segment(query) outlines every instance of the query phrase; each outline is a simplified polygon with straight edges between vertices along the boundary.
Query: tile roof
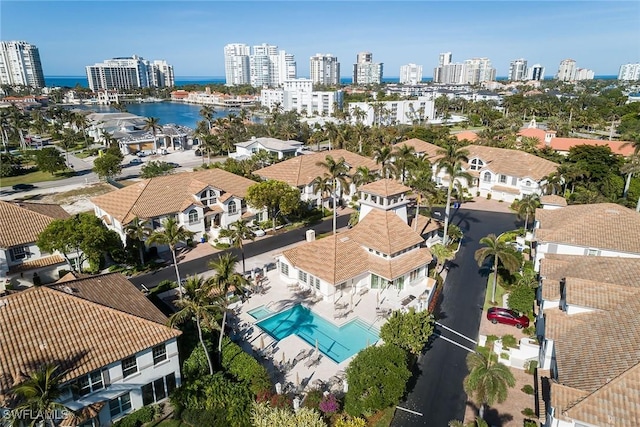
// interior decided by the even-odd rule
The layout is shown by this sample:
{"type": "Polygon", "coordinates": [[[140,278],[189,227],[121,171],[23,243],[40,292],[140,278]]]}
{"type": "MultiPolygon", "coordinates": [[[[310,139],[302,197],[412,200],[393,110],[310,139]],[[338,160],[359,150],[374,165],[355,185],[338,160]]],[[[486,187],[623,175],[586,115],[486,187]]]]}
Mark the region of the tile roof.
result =
{"type": "Polygon", "coordinates": [[[416,231],[422,236],[426,234],[439,229],[443,227],[443,222],[437,220],[433,218],[427,217],[423,215],[418,215],[417,226],[415,226],[415,215],[410,218],[410,227],[416,231]]]}
{"type": "Polygon", "coordinates": [[[540,141],[538,148],[549,147],[556,151],[565,152],[569,152],[571,147],[582,145],[599,146],[608,146],[613,153],[622,155],[626,157],[633,154],[633,147],[629,145],[622,147],[627,141],[616,141],[600,140],[581,138],[577,138],[555,137],[556,131],[547,131],[537,128],[526,128],[519,131],[517,135],[536,138],[540,141]],[[545,141],[545,137],[548,132],[553,135],[548,144],[545,141]]]}
{"type": "Polygon", "coordinates": [[[468,159],[478,158],[482,160],[485,164],[481,171],[488,170],[498,174],[523,178],[527,177],[537,181],[557,170],[558,164],[526,152],[518,150],[507,149],[477,145],[470,145],[463,147],[469,152],[468,159]]]}
{"type": "Polygon", "coordinates": [[[424,242],[420,234],[415,231],[409,226],[393,211],[383,211],[376,209],[372,209],[350,232],[354,239],[363,246],[379,251],[385,254],[393,254],[424,242]]]}
{"type": "Polygon", "coordinates": [[[406,145],[414,148],[414,149],[417,154],[422,154],[426,156],[426,158],[433,162],[433,161],[442,156],[438,152],[442,148],[434,144],[426,142],[417,138],[413,138],[408,140],[394,144],[394,146],[396,149],[406,145]]]}
{"type": "Polygon", "coordinates": [[[473,142],[479,139],[479,138],[478,134],[472,131],[466,130],[465,131],[459,132],[453,135],[458,139],[456,140],[461,141],[466,140],[472,142],[473,142]]]}
{"type": "Polygon", "coordinates": [[[299,141],[291,140],[286,141],[275,138],[263,137],[260,137],[243,142],[237,143],[236,142],[235,146],[244,147],[248,147],[253,144],[258,143],[270,150],[279,151],[286,151],[295,150],[303,145],[303,143],[299,141]]]}
{"type": "Polygon", "coordinates": [[[599,203],[601,204],[571,205],[560,209],[552,210],[537,209],[535,216],[540,225],[534,232],[534,239],[540,242],[546,242],[561,243],[592,248],[605,249],[636,254],[640,254],[640,214],[628,208],[612,203],[599,203]]]}
{"type": "Polygon", "coordinates": [[[587,257],[579,255],[546,254],[540,263],[540,275],[545,278],[557,281],[565,277],[570,277],[579,279],[583,279],[606,283],[630,286],[640,286],[640,258],[604,257],[600,256],[594,257],[587,257]]]}
{"type": "Polygon", "coordinates": [[[498,185],[493,185],[491,188],[492,191],[504,192],[512,194],[520,194],[520,193],[519,189],[511,187],[498,185]]]}
{"type": "Polygon", "coordinates": [[[306,155],[297,156],[255,171],[254,174],[263,178],[281,181],[285,182],[294,187],[298,187],[310,184],[317,176],[322,176],[326,173],[326,169],[318,165],[319,162],[324,162],[327,156],[332,157],[336,161],[343,157],[350,168],[349,175],[353,175],[358,167],[363,166],[367,167],[372,171],[377,171],[379,167],[374,160],[359,155],[343,149],[339,149],[306,155]]]}
{"type": "Polygon", "coordinates": [[[395,195],[403,194],[411,190],[411,188],[394,179],[382,179],[360,186],[357,190],[380,196],[387,197],[395,195]]]}
{"type": "Polygon", "coordinates": [[[588,392],[570,387],[565,386],[554,381],[550,381],[551,388],[550,393],[551,406],[556,410],[556,415],[562,413],[566,408],[571,406],[589,394],[588,392]]]}
{"type": "Polygon", "coordinates": [[[63,263],[67,263],[64,257],[58,254],[53,255],[25,261],[17,265],[10,266],[9,273],[12,274],[50,266],[63,263]]]}
{"type": "Polygon", "coordinates": [[[119,273],[108,273],[104,275],[83,277],[71,280],[59,281],[49,286],[50,288],[67,293],[80,298],[136,316],[164,325],[167,321],[167,317],[140,291],[124,276],[119,273]]]}
{"type": "Polygon", "coordinates": [[[561,196],[555,195],[544,195],[540,197],[540,203],[543,205],[549,205],[560,206],[564,207],[567,206],[567,202],[565,198],[561,196]]]}
{"type": "Polygon", "coordinates": [[[18,245],[22,245],[35,242],[39,234],[55,219],[63,219],[71,216],[60,207],[56,205],[29,203],[20,202],[20,203],[0,201],[0,224],[2,224],[2,233],[0,233],[0,247],[7,248],[18,245]]]}
{"type": "Polygon", "coordinates": [[[369,253],[369,270],[374,273],[388,280],[393,280],[421,266],[428,265],[433,258],[429,249],[425,247],[412,250],[389,260],[386,260],[369,253]]]}
{"type": "Polygon", "coordinates": [[[46,287],[35,287],[2,298],[0,306],[0,322],[3,326],[3,332],[0,336],[0,394],[8,390],[21,373],[31,372],[44,362],[58,363],[66,373],[63,380],[68,381],[141,351],[179,336],[182,332],[154,322],[46,287]]]}
{"type": "Polygon", "coordinates": [[[256,182],[220,169],[209,169],[201,171],[180,173],[148,179],[109,193],[91,199],[94,204],[111,215],[124,225],[136,217],[143,218],[150,218],[182,211],[192,204],[200,205],[193,196],[208,187],[216,188],[227,193],[222,195],[228,198],[231,194],[244,199],[247,189],[256,182]]]}
{"type": "MultiPolygon", "coordinates": [[[[619,305],[623,303],[629,298],[636,298],[640,296],[640,282],[634,286],[618,285],[590,280],[567,277],[565,287],[566,302],[571,305],[609,311],[614,309],[619,305]]],[[[560,300],[560,285],[558,281],[543,280],[542,295],[545,300],[560,300]]]]}

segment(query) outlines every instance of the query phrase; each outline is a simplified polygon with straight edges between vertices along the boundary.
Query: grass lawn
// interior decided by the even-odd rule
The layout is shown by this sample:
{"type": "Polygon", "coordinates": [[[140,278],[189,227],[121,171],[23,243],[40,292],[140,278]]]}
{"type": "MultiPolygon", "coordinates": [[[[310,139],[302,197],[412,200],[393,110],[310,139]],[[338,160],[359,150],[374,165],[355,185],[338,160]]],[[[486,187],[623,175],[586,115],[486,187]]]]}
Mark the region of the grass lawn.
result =
{"type": "MultiPolygon", "coordinates": [[[[493,284],[493,273],[490,273],[488,278],[486,294],[485,296],[484,311],[491,307],[495,305],[491,303],[491,299],[493,284]]],[[[500,285],[500,280],[498,280],[498,284],[496,287],[496,299],[498,306],[501,306],[504,294],[508,292],[500,285]]]]}
{"type": "Polygon", "coordinates": [[[39,182],[47,181],[51,181],[63,179],[70,177],[64,173],[53,175],[47,172],[37,171],[36,172],[26,173],[26,174],[10,177],[5,177],[1,179],[0,184],[2,187],[15,185],[16,184],[31,184],[39,182]]]}
{"type": "Polygon", "coordinates": [[[395,412],[395,407],[390,407],[381,411],[370,417],[368,421],[367,426],[374,427],[389,427],[393,419],[395,412]]]}

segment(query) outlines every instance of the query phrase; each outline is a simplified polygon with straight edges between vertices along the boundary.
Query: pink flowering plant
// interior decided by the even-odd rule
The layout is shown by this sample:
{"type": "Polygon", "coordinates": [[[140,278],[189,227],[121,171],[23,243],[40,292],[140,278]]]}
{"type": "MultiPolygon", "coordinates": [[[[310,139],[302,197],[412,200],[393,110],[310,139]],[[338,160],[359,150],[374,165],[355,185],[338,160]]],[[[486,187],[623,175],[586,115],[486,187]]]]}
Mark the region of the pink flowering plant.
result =
{"type": "Polygon", "coordinates": [[[329,394],[324,396],[320,402],[319,407],[320,411],[322,411],[326,416],[330,416],[336,413],[340,410],[340,405],[336,398],[333,394],[329,394]]]}

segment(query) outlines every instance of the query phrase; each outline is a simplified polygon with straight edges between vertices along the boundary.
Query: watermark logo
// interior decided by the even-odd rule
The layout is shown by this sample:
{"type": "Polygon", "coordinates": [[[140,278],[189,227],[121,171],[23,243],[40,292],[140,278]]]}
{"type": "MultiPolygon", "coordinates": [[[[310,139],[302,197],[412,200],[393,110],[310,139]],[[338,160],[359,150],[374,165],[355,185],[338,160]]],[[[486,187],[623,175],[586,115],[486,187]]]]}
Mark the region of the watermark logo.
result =
{"type": "Polygon", "coordinates": [[[42,411],[30,409],[6,409],[0,408],[0,420],[37,420],[61,420],[66,418],[72,414],[71,411],[64,409],[59,409],[42,411]]]}

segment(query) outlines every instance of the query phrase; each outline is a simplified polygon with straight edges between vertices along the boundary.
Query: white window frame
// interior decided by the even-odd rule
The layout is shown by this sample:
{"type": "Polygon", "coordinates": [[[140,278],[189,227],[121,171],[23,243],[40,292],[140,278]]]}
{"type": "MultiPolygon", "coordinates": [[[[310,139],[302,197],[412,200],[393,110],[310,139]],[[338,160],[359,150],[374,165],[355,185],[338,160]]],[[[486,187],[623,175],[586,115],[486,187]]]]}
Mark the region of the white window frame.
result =
{"type": "Polygon", "coordinates": [[[188,221],[189,225],[193,225],[196,224],[200,221],[198,213],[199,212],[195,209],[191,209],[188,213],[188,221]]]}
{"type": "Polygon", "coordinates": [[[491,173],[487,171],[483,173],[483,182],[491,182],[492,178],[491,173]]]}
{"type": "Polygon", "coordinates": [[[288,264],[284,263],[281,263],[281,273],[287,276],[288,276],[289,272],[289,268],[288,264]]]}
{"type": "Polygon", "coordinates": [[[130,392],[127,392],[109,401],[109,408],[111,420],[129,412],[132,408],[130,392]],[[118,411],[117,413],[114,413],[114,409],[118,411]]]}
{"type": "Polygon", "coordinates": [[[237,207],[235,201],[230,201],[228,205],[228,213],[231,214],[236,214],[237,212],[237,207]]]}
{"type": "Polygon", "coordinates": [[[126,378],[133,375],[138,372],[137,362],[137,358],[136,355],[134,355],[129,357],[122,359],[121,366],[122,368],[123,378],[126,378]],[[133,359],[134,364],[130,366],[126,368],[125,369],[125,364],[127,364],[132,361],[133,359]],[[131,371],[132,367],[135,370],[131,371]]]}
{"type": "Polygon", "coordinates": [[[298,270],[298,280],[300,280],[302,282],[307,283],[307,273],[301,270],[298,270]]]}
{"type": "Polygon", "coordinates": [[[103,375],[101,370],[97,370],[90,373],[81,377],[78,381],[78,394],[81,396],[85,396],[96,391],[101,390],[105,388],[105,383],[103,375]],[[82,386],[81,382],[84,378],[87,382],[86,386],[82,386]],[[99,379],[93,376],[99,375],[99,379]]]}
{"type": "Polygon", "coordinates": [[[499,175],[499,182],[505,184],[507,183],[507,177],[508,176],[500,174],[502,175],[499,175]]]}
{"type": "Polygon", "coordinates": [[[167,352],[166,345],[165,343],[152,347],[152,353],[154,364],[155,365],[164,361],[167,360],[167,352]]]}

